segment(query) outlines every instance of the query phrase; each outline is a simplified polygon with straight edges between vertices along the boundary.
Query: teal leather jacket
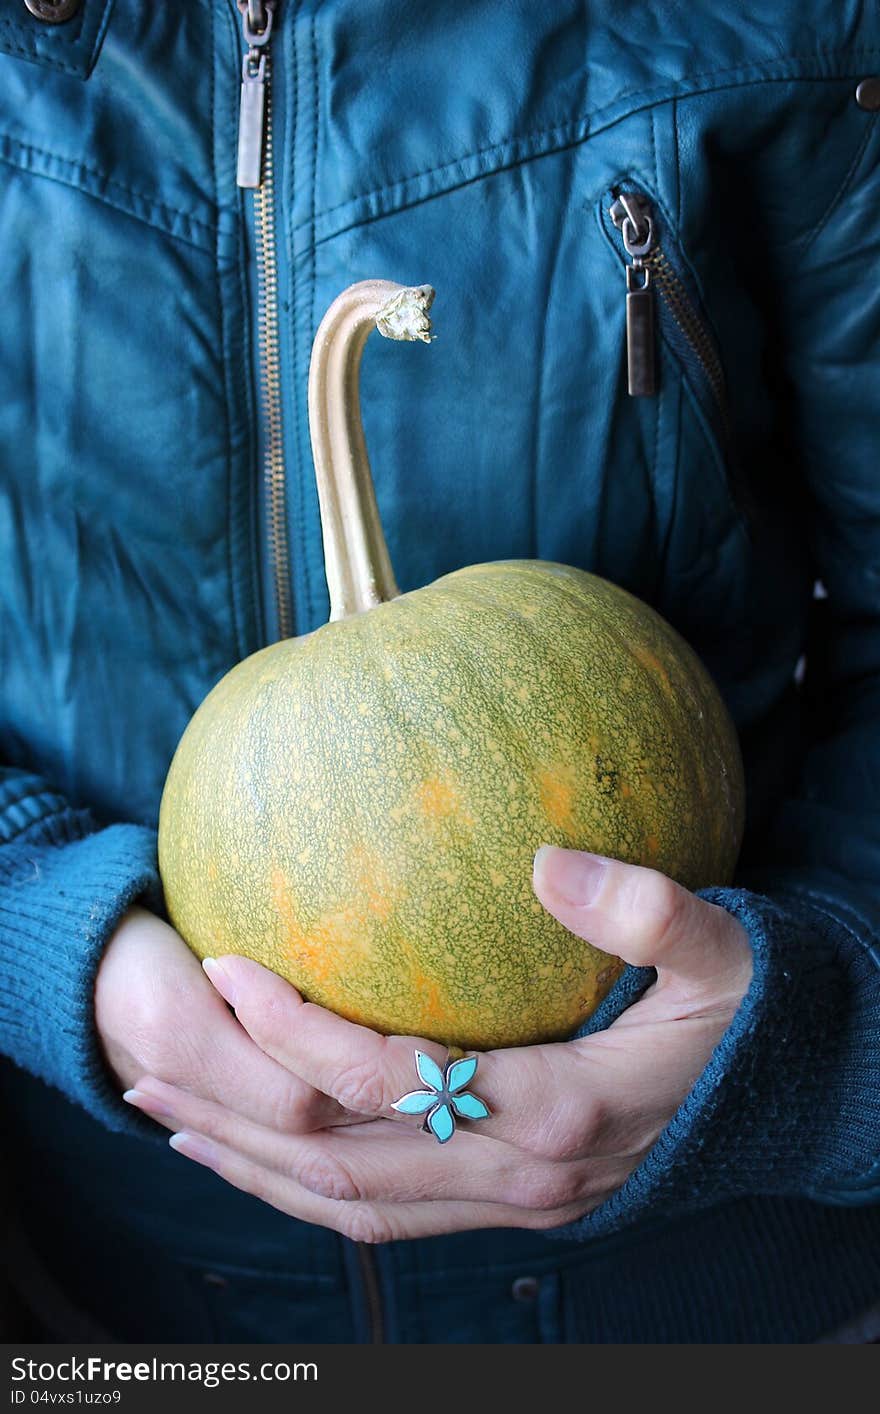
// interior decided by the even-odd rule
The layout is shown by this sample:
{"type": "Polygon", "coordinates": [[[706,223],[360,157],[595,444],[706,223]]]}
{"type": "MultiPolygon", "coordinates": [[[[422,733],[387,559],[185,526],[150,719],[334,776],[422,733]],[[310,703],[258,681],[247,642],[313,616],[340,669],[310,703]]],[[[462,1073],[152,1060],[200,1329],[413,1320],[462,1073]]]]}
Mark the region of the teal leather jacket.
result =
{"type": "MultiPolygon", "coordinates": [[[[232,0],[146,5],[134,0],[63,0],[49,24],[28,0],[0,0],[0,1049],[23,1239],[56,1285],[56,1332],[100,1326],[129,1339],[367,1340],[424,1341],[814,1340],[880,1298],[880,463],[880,14],[860,1],[556,0],[277,0],[270,42],[246,68],[255,102],[259,54],[270,55],[271,99],[261,190],[236,186],[243,19],[232,0]],[[754,984],[708,1068],[644,1165],[599,1211],[557,1235],[488,1232],[365,1250],[289,1219],[189,1168],[123,1107],[97,1049],[90,990],[105,941],[133,897],[159,908],[154,833],[164,773],[191,712],[230,665],[278,636],[317,627],[328,613],[306,414],[306,371],[316,322],[342,287],[368,275],[436,286],[436,344],[418,352],[370,342],[361,378],[366,429],[392,559],[404,590],[466,563],[521,556],[568,562],[603,574],[655,605],[690,641],[714,675],[740,733],[748,775],[748,832],[735,887],[706,893],[744,921],[756,952],[754,984]],[[656,340],[630,339],[638,397],[627,391],[626,269],[632,286],[649,281],[656,340]]],[[[628,975],[604,1020],[644,982],[628,975]]]]}

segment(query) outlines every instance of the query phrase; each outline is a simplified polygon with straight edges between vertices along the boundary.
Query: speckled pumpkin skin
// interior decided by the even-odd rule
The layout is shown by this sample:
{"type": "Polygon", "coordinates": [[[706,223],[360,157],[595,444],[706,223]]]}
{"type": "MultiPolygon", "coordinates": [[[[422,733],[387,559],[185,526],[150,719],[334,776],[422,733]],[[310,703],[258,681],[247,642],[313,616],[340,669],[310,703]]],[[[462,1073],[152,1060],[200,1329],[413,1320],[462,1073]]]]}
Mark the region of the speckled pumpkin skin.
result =
{"type": "Polygon", "coordinates": [[[198,956],[240,952],[276,970],[312,1000],[385,1033],[412,1034],[475,1050],[569,1036],[608,991],[623,965],[573,936],[543,910],[530,888],[534,852],[542,842],[582,848],[655,867],[691,888],[730,881],[743,828],[744,788],[736,734],[711,679],[683,639],[645,604],[600,578],[560,565],[516,560],[464,569],[378,608],[260,651],[229,672],[196,712],[177,750],[164,790],[159,831],[160,866],[171,920],[198,956]]]}

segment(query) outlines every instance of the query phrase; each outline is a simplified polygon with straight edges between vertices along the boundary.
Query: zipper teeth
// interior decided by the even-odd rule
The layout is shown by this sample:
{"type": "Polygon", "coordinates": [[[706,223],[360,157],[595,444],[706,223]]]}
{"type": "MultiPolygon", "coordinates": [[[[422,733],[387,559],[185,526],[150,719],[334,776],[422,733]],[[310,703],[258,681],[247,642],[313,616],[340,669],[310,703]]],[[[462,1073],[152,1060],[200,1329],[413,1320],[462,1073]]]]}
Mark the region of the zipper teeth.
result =
{"type": "Polygon", "coordinates": [[[649,266],[656,285],[667,304],[670,313],[684,336],[690,344],[704,369],[717,402],[723,410],[726,405],[726,388],[723,370],[714,344],[680,280],[669,264],[661,247],[657,247],[644,258],[644,265],[649,266]]]}
{"type": "Polygon", "coordinates": [[[286,504],[286,475],[282,426],[281,371],[278,317],[278,278],[275,238],[272,126],[271,59],[266,55],[266,109],[262,183],[254,192],[254,203],[259,344],[263,406],[265,425],[264,475],[268,538],[279,638],[289,638],[293,633],[286,504]]]}

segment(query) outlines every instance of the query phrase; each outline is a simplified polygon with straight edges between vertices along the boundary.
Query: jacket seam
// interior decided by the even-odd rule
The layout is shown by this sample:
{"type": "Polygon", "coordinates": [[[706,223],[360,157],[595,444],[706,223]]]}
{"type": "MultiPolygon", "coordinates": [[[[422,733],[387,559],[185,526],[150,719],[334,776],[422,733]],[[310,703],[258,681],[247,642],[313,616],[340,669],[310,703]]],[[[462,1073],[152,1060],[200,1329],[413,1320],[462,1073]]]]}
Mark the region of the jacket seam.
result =
{"type": "MultiPolygon", "coordinates": [[[[227,520],[226,541],[226,558],[233,637],[239,657],[243,657],[243,638],[238,619],[238,609],[233,558],[233,523],[234,515],[229,396],[228,384],[223,398],[225,494],[227,520]]],[[[210,146],[215,196],[220,182],[217,167],[216,117],[215,107],[216,99],[215,71],[218,53],[217,22],[216,6],[210,6],[212,62],[210,68],[209,84],[210,146]]],[[[220,237],[218,229],[215,240],[213,278],[216,301],[217,332],[223,355],[224,382],[228,379],[228,354],[227,319],[220,278],[220,237]]]]}
{"type": "MultiPolygon", "coordinates": [[[[312,127],[312,148],[310,168],[310,224],[312,244],[315,245],[317,194],[319,121],[320,117],[320,70],[318,55],[316,16],[324,0],[318,0],[310,15],[310,48],[313,82],[312,127]]],[[[317,261],[313,256],[311,261],[309,307],[309,341],[310,347],[316,331],[317,261]]],[[[308,567],[306,556],[305,571],[310,614],[313,609],[308,567]]]]}
{"type": "MultiPolygon", "coordinates": [[[[506,137],[419,171],[394,177],[376,187],[353,195],[292,226],[293,235],[358,204],[381,199],[396,188],[442,173],[495,153],[497,162],[481,171],[458,178],[442,188],[443,194],[544,156],[575,146],[641,111],[677,99],[697,97],[720,89],[742,87],[757,83],[839,82],[862,73],[856,62],[859,57],[880,54],[879,46],[805,56],[788,55],[761,65],[737,65],[672,81],[666,88],[637,90],[617,96],[613,103],[550,126],[506,137]],[[819,67],[823,59],[832,61],[839,57],[852,71],[826,72],[819,67]],[[813,70],[772,72],[774,68],[811,63],[817,66],[813,70]],[[535,150],[521,150],[537,144],[548,144],[535,150]],[[736,73],[739,78],[716,82],[736,73]],[[619,110],[629,99],[629,106],[619,110]]],[[[404,199],[385,211],[356,216],[325,235],[313,237],[315,246],[331,239],[349,229],[441,194],[439,189],[404,199]]]]}
{"type": "Polygon", "coordinates": [[[3,40],[4,49],[9,50],[32,62],[54,68],[81,79],[87,78],[91,72],[105,33],[113,0],[103,0],[101,14],[95,25],[93,35],[89,39],[86,22],[89,15],[84,5],[81,11],[76,24],[53,34],[49,42],[53,45],[65,45],[70,52],[77,46],[84,47],[83,62],[78,65],[47,52],[39,44],[40,37],[35,32],[30,43],[25,37],[21,24],[0,15],[0,28],[10,37],[3,40]]]}
{"type": "MultiPolygon", "coordinates": [[[[247,478],[248,483],[245,534],[249,560],[246,587],[241,590],[250,608],[250,616],[243,612],[240,630],[240,657],[245,657],[266,644],[263,601],[260,585],[261,566],[259,541],[257,484],[260,474],[259,460],[255,448],[255,439],[258,416],[254,400],[254,339],[246,263],[241,244],[247,239],[241,228],[239,238],[239,257],[235,263],[235,276],[241,309],[244,313],[244,328],[240,364],[242,371],[242,395],[246,401],[247,411],[243,430],[241,455],[248,469],[247,478]]],[[[227,409],[227,425],[229,440],[228,526],[230,534],[229,564],[231,577],[235,570],[232,542],[234,516],[235,460],[232,449],[232,422],[227,409]]],[[[224,306],[221,314],[225,352],[230,352],[228,317],[224,306]]],[[[235,380],[231,375],[227,375],[227,400],[234,397],[235,380]]],[[[223,295],[217,271],[218,299],[223,295]]],[[[231,592],[235,595],[235,581],[230,579],[231,592]]]]}
{"type": "MultiPolygon", "coordinates": [[[[254,401],[255,351],[253,321],[246,254],[247,220],[244,210],[245,193],[235,185],[235,207],[230,203],[235,219],[235,257],[231,262],[222,260],[219,224],[214,277],[218,303],[223,356],[227,475],[226,492],[228,579],[232,625],[239,660],[266,644],[263,597],[260,586],[260,547],[257,514],[258,489],[261,472],[255,441],[258,418],[254,401]],[[229,331],[236,323],[227,306],[221,265],[229,264],[229,290],[235,289],[241,321],[241,342],[234,344],[229,331]],[[245,568],[236,558],[236,547],[244,544],[245,568]],[[245,402],[244,414],[232,416],[237,400],[245,402]],[[237,456],[234,449],[239,439],[241,449],[237,456]],[[243,479],[244,493],[237,488],[243,479]]],[[[227,40],[239,60],[239,28],[229,8],[212,8],[213,35],[218,35],[218,13],[222,14],[226,39],[213,39],[214,63],[211,76],[212,154],[215,193],[218,210],[225,209],[220,199],[219,132],[223,55],[227,40]]]]}
{"type": "Polygon", "coordinates": [[[864,132],[857,146],[855,153],[843,179],[825,211],[810,230],[804,235],[799,243],[800,251],[807,253],[829,222],[853,183],[876,128],[876,115],[872,115],[867,121],[864,132]]]}
{"type": "MultiPolygon", "coordinates": [[[[293,246],[295,229],[286,221],[285,245],[289,290],[289,309],[287,326],[292,387],[291,407],[293,461],[288,463],[287,487],[289,499],[287,509],[290,555],[289,571],[295,628],[312,614],[308,551],[304,544],[304,526],[306,511],[304,479],[302,473],[305,447],[309,446],[307,430],[304,434],[301,400],[300,322],[310,318],[310,273],[303,269],[302,278],[298,278],[293,246]],[[296,565],[302,578],[297,580],[296,565]]],[[[299,165],[303,122],[307,97],[303,92],[305,80],[300,67],[307,65],[304,37],[302,50],[297,26],[289,26],[290,66],[293,82],[286,96],[284,143],[285,155],[283,191],[293,211],[295,194],[294,175],[299,165]]],[[[315,222],[313,210],[304,225],[315,222]]],[[[308,248],[313,254],[315,242],[313,236],[308,248]]],[[[303,163],[303,170],[308,171],[311,165],[303,163]]]]}
{"type": "Polygon", "coordinates": [[[60,59],[48,56],[33,47],[29,48],[11,39],[4,39],[3,44],[4,51],[21,57],[28,61],[42,64],[78,78],[83,78],[83,69],[71,63],[67,63],[60,59]]]}
{"type": "MultiPolygon", "coordinates": [[[[310,261],[308,311],[308,349],[304,362],[307,366],[316,327],[315,310],[317,291],[317,260],[314,253],[316,227],[319,121],[320,116],[321,76],[318,53],[316,17],[324,1],[317,0],[309,16],[310,59],[312,71],[312,93],[310,175],[310,222],[312,251],[310,261]]],[[[306,592],[307,611],[310,618],[315,613],[314,592],[308,553],[305,549],[302,553],[303,565],[303,580],[306,592]]],[[[305,527],[308,517],[308,501],[306,495],[301,494],[301,524],[305,527]]]]}
{"type": "Polygon", "coordinates": [[[680,100],[674,97],[671,101],[671,117],[673,155],[675,171],[675,230],[680,231],[682,227],[682,178],[681,145],[678,106],[680,100]]]}
{"type": "MultiPolygon", "coordinates": [[[[64,26],[53,35],[50,42],[63,44],[70,47],[78,43],[82,36],[85,25],[87,9],[83,5],[75,24],[71,27],[64,26]]],[[[21,23],[4,16],[0,16],[0,26],[11,34],[17,35],[24,40],[28,32],[21,23]]],[[[41,36],[36,31],[32,31],[32,37],[31,46],[35,52],[39,54],[38,41],[41,36]]]]}
{"type": "Polygon", "coordinates": [[[214,236],[218,222],[208,223],[182,209],[165,202],[107,176],[81,159],[74,159],[33,143],[27,143],[7,132],[0,133],[3,139],[26,153],[32,152],[72,168],[81,170],[101,183],[107,188],[117,190],[139,201],[143,201],[158,211],[182,217],[195,227],[201,228],[208,234],[214,236]]]}
{"type": "Polygon", "coordinates": [[[68,170],[62,174],[44,171],[30,161],[16,162],[14,152],[4,152],[0,145],[0,161],[36,176],[61,183],[161,232],[194,248],[203,251],[208,248],[205,244],[173,228],[175,216],[197,231],[204,232],[205,238],[214,244],[221,228],[219,221],[208,223],[193,215],[106,176],[80,159],[74,159],[35,144],[25,142],[9,133],[0,131],[0,143],[18,151],[26,159],[31,156],[42,157],[68,170]],[[149,216],[113,198],[112,191],[118,191],[135,202],[143,204],[165,220],[150,220],[149,216]],[[76,171],[83,172],[110,192],[96,190],[90,184],[76,180],[76,171]]]}

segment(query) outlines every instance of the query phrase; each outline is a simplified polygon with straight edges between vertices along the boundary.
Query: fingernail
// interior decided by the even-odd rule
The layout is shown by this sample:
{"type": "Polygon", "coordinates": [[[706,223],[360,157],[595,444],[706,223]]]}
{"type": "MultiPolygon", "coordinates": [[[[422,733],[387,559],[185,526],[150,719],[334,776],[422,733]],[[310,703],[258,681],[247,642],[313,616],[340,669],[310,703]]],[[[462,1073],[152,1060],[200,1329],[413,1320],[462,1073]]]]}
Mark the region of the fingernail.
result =
{"type": "Polygon", "coordinates": [[[594,902],[599,893],[609,861],[603,857],[584,852],[543,845],[538,850],[535,856],[534,867],[535,880],[554,893],[562,900],[573,906],[584,907],[594,902]]]}
{"type": "Polygon", "coordinates": [[[171,1118],[171,1112],[151,1095],[134,1088],[123,1093],[122,1097],[125,1102],[156,1117],[171,1118]]]}
{"type": "Polygon", "coordinates": [[[237,993],[233,980],[227,970],[222,964],[212,957],[206,957],[202,962],[202,967],[213,986],[229,1005],[235,1006],[237,993]]]}
{"type": "Polygon", "coordinates": [[[180,1131],[170,1136],[169,1143],[170,1147],[176,1152],[204,1166],[214,1169],[218,1166],[218,1156],[216,1148],[210,1141],[185,1131],[180,1131]]]}

